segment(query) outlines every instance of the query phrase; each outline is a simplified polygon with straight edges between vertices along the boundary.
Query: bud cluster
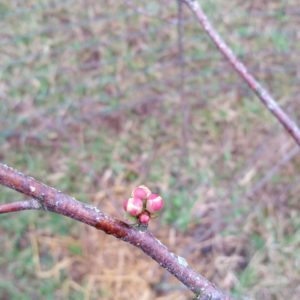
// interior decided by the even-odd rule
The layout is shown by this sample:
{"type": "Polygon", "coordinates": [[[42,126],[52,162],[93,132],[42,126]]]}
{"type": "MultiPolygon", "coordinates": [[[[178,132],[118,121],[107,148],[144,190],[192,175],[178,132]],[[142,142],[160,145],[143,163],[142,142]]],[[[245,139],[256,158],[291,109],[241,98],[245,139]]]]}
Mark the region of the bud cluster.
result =
{"type": "Polygon", "coordinates": [[[130,198],[124,201],[123,206],[124,210],[132,217],[141,224],[147,225],[152,217],[156,213],[163,208],[164,202],[160,195],[156,194],[152,194],[149,188],[143,185],[141,185],[134,189],[130,198]]]}

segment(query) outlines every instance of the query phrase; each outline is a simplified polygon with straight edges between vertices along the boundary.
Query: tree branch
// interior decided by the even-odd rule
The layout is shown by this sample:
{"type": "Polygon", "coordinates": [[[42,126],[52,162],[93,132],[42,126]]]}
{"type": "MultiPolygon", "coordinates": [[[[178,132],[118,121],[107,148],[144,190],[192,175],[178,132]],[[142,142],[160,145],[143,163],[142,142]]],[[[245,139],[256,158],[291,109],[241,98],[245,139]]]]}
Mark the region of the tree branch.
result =
{"type": "Polygon", "coordinates": [[[197,295],[199,295],[197,299],[206,300],[210,299],[215,300],[229,300],[230,298],[217,288],[209,281],[201,275],[192,270],[183,259],[170,252],[166,247],[149,232],[140,230],[121,221],[115,219],[105,214],[97,208],[80,202],[73,198],[61,192],[15,170],[5,165],[0,163],[0,184],[15,190],[37,200],[32,200],[1,205],[0,209],[1,213],[8,212],[18,211],[26,209],[41,209],[63,215],[87,224],[114,236],[139,248],[177,278],[181,282],[197,295]]]}
{"type": "Polygon", "coordinates": [[[240,76],[256,94],[261,101],[283,126],[294,139],[299,146],[300,144],[300,130],[296,123],[292,120],[278,104],[275,100],[270,94],[253,76],[248,70],[245,65],[241,62],[217,32],[208,19],[206,15],[201,6],[197,0],[183,0],[186,4],[194,13],[197,19],[202,27],[209,36],[220,51],[225,57],[240,76]]]}
{"type": "Polygon", "coordinates": [[[25,210],[36,210],[41,209],[41,205],[40,204],[37,200],[33,199],[28,200],[10,203],[0,204],[0,214],[7,213],[15,212],[25,210]]]}

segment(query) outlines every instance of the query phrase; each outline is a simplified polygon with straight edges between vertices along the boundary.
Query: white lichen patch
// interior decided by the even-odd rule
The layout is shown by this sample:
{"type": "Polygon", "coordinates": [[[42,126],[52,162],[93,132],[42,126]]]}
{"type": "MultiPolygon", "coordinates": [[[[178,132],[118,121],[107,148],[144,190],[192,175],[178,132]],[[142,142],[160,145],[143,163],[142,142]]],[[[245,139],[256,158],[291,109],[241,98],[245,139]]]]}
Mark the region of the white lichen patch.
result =
{"type": "Polygon", "coordinates": [[[179,256],[178,256],[177,260],[178,258],[178,263],[183,266],[186,267],[188,266],[188,263],[187,262],[183,257],[179,256]]]}
{"type": "Polygon", "coordinates": [[[200,7],[198,1],[196,0],[187,0],[188,5],[190,5],[190,7],[191,7],[193,11],[197,11],[199,8],[200,7]]]}
{"type": "MultiPolygon", "coordinates": [[[[101,212],[97,207],[87,204],[84,205],[84,206],[89,209],[97,213],[100,213],[101,212]]],[[[75,198],[74,200],[76,201],[75,198]]]]}
{"type": "Polygon", "coordinates": [[[40,209],[42,207],[38,201],[34,201],[32,207],[32,208],[36,209],[40,209]]]}
{"type": "Polygon", "coordinates": [[[156,242],[157,241],[159,245],[165,248],[167,247],[160,241],[160,240],[155,238],[156,242]]]}
{"type": "Polygon", "coordinates": [[[93,209],[96,213],[100,213],[100,211],[97,207],[93,207],[93,209]]]}
{"type": "Polygon", "coordinates": [[[35,192],[36,190],[37,189],[33,186],[30,186],[30,190],[31,192],[35,192]]]}

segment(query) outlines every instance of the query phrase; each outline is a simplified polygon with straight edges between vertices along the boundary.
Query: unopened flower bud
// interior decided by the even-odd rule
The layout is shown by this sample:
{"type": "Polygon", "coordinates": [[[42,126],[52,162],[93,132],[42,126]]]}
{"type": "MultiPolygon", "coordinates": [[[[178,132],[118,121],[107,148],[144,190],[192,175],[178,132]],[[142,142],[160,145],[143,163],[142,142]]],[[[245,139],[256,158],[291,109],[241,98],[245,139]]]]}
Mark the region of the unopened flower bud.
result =
{"type": "Polygon", "coordinates": [[[134,197],[135,197],[139,198],[143,200],[147,198],[151,195],[151,192],[149,188],[143,185],[137,187],[133,190],[132,195],[134,197]]]}
{"type": "Polygon", "coordinates": [[[158,211],[163,208],[164,204],[164,202],[162,198],[157,194],[151,194],[148,199],[147,201],[146,208],[150,213],[154,213],[158,211]]]}
{"type": "Polygon", "coordinates": [[[139,217],[139,222],[142,224],[148,224],[150,220],[150,217],[148,213],[147,212],[143,212],[139,217]]]}
{"type": "Polygon", "coordinates": [[[127,211],[127,207],[128,199],[127,199],[123,201],[123,208],[126,212],[127,211]]]}
{"type": "Polygon", "coordinates": [[[136,216],[140,214],[143,210],[143,201],[139,198],[129,198],[128,200],[124,202],[124,207],[125,211],[129,213],[132,216],[136,216]]]}

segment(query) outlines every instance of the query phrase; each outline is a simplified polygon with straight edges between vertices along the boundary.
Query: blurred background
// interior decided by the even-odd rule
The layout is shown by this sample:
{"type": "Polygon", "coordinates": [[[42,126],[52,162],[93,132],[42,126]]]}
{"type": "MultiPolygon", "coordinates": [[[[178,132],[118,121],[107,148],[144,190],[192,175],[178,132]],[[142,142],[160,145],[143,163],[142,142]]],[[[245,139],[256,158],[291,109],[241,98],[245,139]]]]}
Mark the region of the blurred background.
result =
{"type": "MultiPolygon", "coordinates": [[[[136,185],[145,184],[165,198],[166,206],[161,216],[150,223],[150,230],[176,253],[186,258],[189,264],[220,286],[242,299],[299,299],[300,285],[299,148],[221,56],[184,5],[179,23],[177,1],[106,1],[84,0],[48,1],[0,1],[0,160],[85,202],[92,203],[113,216],[123,219],[122,202],[136,185]]],[[[179,299],[192,299],[191,293],[140,251],[112,237],[64,217],[45,212],[22,212],[0,216],[0,299],[179,299]]],[[[278,1],[202,0],[202,4],[210,19],[238,56],[300,125],[299,97],[300,71],[300,7],[296,0],[278,1]]],[[[22,195],[0,186],[1,203],[22,199],[22,195]]]]}

